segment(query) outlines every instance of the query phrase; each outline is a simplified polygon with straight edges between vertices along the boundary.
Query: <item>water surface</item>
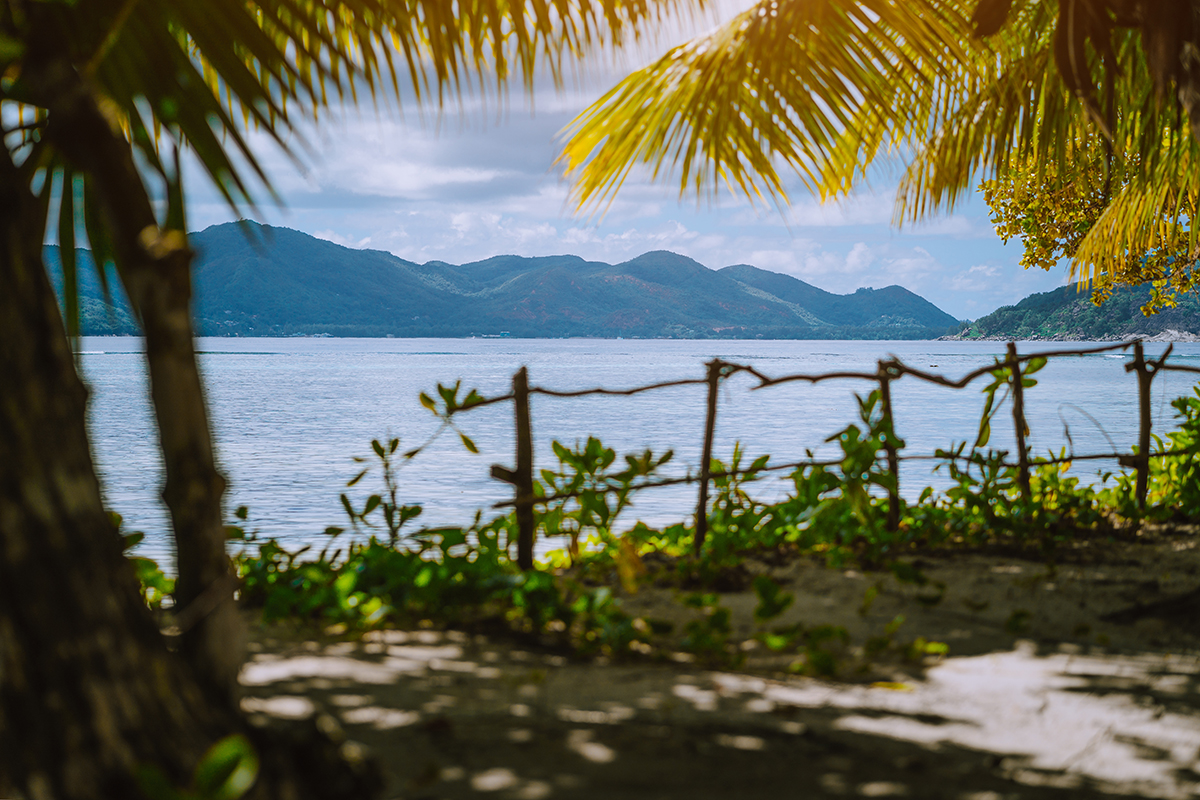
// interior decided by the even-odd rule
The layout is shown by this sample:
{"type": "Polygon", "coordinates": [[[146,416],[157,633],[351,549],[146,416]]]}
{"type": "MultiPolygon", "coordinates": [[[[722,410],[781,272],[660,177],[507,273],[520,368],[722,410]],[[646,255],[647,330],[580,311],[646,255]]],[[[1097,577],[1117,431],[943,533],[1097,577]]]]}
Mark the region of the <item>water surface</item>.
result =
{"type": "MultiPolygon", "coordinates": [[[[877,360],[894,355],[912,366],[955,378],[1004,356],[1004,343],[971,342],[420,339],[263,339],[203,338],[197,345],[213,418],[221,467],[229,478],[228,508],[248,505],[254,528],[295,544],[321,541],[325,526],[346,524],[338,495],[360,467],[351,458],[370,456],[370,439],[398,435],[404,448],[415,446],[436,431],[437,421],[417,400],[419,393],[459,379],[487,396],[508,392],[513,371],[527,365],[531,383],[553,389],[626,388],[659,381],[704,377],[704,362],[715,357],[751,365],[770,375],[850,370],[875,371],[877,360]]],[[[82,368],[92,391],[89,426],[108,504],[124,516],[129,528],[147,531],[144,553],[160,558],[169,553],[168,523],[159,497],[162,472],[147,394],[141,339],[98,337],[82,340],[82,368]]],[[[594,434],[619,452],[674,449],[673,475],[698,466],[703,434],[705,387],[687,385],[632,397],[532,398],[537,467],[552,466],[551,440],[573,443],[594,434]]],[[[1124,451],[1137,440],[1137,380],[1123,369],[1130,357],[1111,353],[1050,361],[1026,399],[1032,449],[1037,455],[1072,447],[1076,453],[1124,451]]],[[[825,439],[855,420],[855,395],[873,387],[862,382],[796,383],[754,392],[748,376],[735,376],[722,389],[716,439],[716,457],[727,458],[736,441],[751,455],[771,453],[777,463],[833,453],[825,439]]],[[[424,504],[423,524],[465,524],[481,509],[510,496],[507,486],[488,477],[492,463],[513,464],[512,405],[499,404],[462,414],[459,423],[481,449],[478,455],[469,454],[453,435],[443,436],[400,472],[405,501],[424,504]]],[[[904,378],[893,385],[897,430],[913,455],[976,437],[983,383],[958,392],[904,378]]],[[[645,492],[626,520],[661,524],[681,520],[693,510],[694,488],[683,487],[645,492]]],[[[1186,374],[1164,373],[1154,382],[1154,425],[1159,433],[1171,425],[1170,399],[1188,392],[1194,381],[1186,374]]],[[[913,498],[925,484],[943,485],[922,461],[903,466],[903,493],[913,498]]],[[[1013,447],[1011,417],[1005,407],[994,423],[993,447],[1013,447]]],[[[1200,344],[1179,344],[1171,360],[1200,367],[1200,344]]],[[[774,478],[757,485],[764,498],[780,497],[789,484],[774,478]]],[[[1025,343],[1020,352],[1068,349],[1078,345],[1025,343]]],[[[350,492],[365,498],[369,480],[350,492]]],[[[1088,474],[1114,463],[1084,465],[1088,474]]],[[[1165,345],[1147,345],[1148,354],[1159,354],[1165,345]]]]}

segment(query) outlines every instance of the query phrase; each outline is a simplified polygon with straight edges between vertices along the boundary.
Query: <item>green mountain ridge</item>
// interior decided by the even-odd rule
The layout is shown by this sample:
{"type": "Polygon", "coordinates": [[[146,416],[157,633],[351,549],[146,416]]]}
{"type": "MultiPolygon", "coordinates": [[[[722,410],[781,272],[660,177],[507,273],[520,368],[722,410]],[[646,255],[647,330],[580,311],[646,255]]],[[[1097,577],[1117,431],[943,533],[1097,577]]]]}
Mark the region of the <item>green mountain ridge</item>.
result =
{"type": "MultiPolygon", "coordinates": [[[[217,225],[188,237],[197,255],[194,263],[195,317],[200,335],[277,336],[300,335],[435,337],[506,334],[515,337],[606,337],[880,339],[932,338],[958,329],[959,321],[899,285],[836,296],[789,276],[743,264],[713,271],[686,256],[655,250],[615,266],[570,255],[532,257],[501,255],[461,266],[433,260],[419,265],[382,251],[351,249],[289,229],[249,223],[217,225]]],[[[88,251],[77,251],[84,334],[135,333],[136,327],[115,281],[113,297],[106,299],[88,251]]],[[[46,246],[47,261],[59,287],[60,255],[57,247],[46,246]]]]}
{"type": "Polygon", "coordinates": [[[1120,288],[1100,307],[1091,302],[1091,294],[1076,283],[1027,297],[1015,305],[1003,307],[971,323],[951,339],[977,339],[1085,341],[1120,340],[1137,336],[1151,337],[1177,334],[1200,334],[1200,299],[1194,291],[1179,296],[1177,306],[1147,317],[1139,309],[1150,300],[1150,285],[1120,288]]]}

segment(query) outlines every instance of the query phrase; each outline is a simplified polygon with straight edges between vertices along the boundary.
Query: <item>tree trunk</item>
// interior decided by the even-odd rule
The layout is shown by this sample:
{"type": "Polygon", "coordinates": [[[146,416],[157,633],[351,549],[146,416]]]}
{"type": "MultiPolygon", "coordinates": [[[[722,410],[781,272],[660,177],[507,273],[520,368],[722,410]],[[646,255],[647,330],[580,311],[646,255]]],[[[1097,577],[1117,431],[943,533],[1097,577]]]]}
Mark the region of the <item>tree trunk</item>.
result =
{"type": "Polygon", "coordinates": [[[0,436],[0,755],[2,771],[28,799],[137,797],[131,776],[138,765],[157,764],[181,786],[189,783],[190,769],[214,740],[213,731],[233,728],[232,707],[211,701],[164,644],[139,595],[137,581],[124,556],[115,527],[103,506],[85,431],[86,390],[75,373],[67,339],[41,259],[41,229],[28,193],[8,157],[0,157],[0,436]]]}
{"type": "Polygon", "coordinates": [[[249,736],[263,764],[251,797],[260,800],[362,800],[376,795],[381,782],[372,765],[337,740],[336,723],[325,717],[284,732],[249,727],[224,687],[199,679],[186,661],[168,650],[142,599],[115,527],[103,506],[89,448],[85,424],[86,389],[78,378],[55,299],[41,259],[42,225],[27,188],[8,157],[0,157],[0,793],[17,792],[29,800],[132,800],[141,797],[136,771],[152,766],[177,787],[188,787],[197,763],[214,742],[234,732],[249,736]]]}
{"type": "Polygon", "coordinates": [[[176,599],[182,630],[180,648],[198,673],[233,695],[239,670],[244,660],[244,630],[232,595],[236,584],[226,552],[221,503],[225,482],[216,468],[207,411],[193,346],[190,261],[185,232],[161,230],[129,144],[102,112],[89,89],[66,59],[52,58],[32,64],[24,78],[42,95],[50,116],[47,135],[76,168],[86,172],[103,208],[106,226],[117,254],[117,268],[133,309],[143,326],[151,391],[166,473],[163,495],[172,519],[177,555],[176,599]]]}

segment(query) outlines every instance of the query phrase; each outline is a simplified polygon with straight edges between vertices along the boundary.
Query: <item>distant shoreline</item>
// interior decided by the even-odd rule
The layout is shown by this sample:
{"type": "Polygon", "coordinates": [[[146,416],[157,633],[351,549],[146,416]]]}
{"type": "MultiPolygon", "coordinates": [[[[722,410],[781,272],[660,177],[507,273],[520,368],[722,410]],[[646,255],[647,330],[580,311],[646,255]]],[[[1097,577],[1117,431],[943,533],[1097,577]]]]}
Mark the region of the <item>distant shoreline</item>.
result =
{"type": "MultiPolygon", "coordinates": [[[[604,336],[595,335],[567,336],[491,336],[487,335],[467,336],[403,336],[399,335],[377,336],[349,336],[326,334],[226,334],[198,333],[193,338],[207,338],[229,340],[269,339],[274,340],[303,340],[310,339],[333,340],[361,339],[378,340],[396,340],[433,339],[449,341],[554,341],[591,340],[614,341],[657,341],[778,342],[840,342],[925,342],[958,340],[953,337],[898,338],[885,336],[865,338],[739,337],[711,336],[682,337],[604,336]]],[[[80,338],[129,339],[142,339],[143,335],[125,334],[85,334],[80,338]]],[[[960,339],[964,341],[983,341],[983,339],[960,339]]]]}
{"type": "MultiPolygon", "coordinates": [[[[1200,335],[1191,332],[1169,329],[1156,334],[1136,333],[1119,336],[1114,335],[1099,337],[1078,337],[1060,334],[1046,337],[1035,335],[1018,339],[1015,341],[1038,342],[1087,342],[1108,343],[1141,341],[1159,343],[1181,343],[1200,342],[1200,335]]],[[[937,341],[990,341],[1001,342],[1014,341],[1013,337],[995,335],[974,337],[959,335],[938,337],[937,341]]]]}

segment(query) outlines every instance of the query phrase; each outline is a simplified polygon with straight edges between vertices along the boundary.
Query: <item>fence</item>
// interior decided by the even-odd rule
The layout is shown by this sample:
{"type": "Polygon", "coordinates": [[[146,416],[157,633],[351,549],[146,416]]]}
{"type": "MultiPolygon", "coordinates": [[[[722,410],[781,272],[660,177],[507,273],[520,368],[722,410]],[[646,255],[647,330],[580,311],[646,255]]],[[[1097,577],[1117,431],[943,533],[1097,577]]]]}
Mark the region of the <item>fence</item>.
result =
{"type": "MultiPolygon", "coordinates": [[[[1158,359],[1146,359],[1141,340],[1092,348],[1020,354],[1015,343],[1009,342],[1004,360],[975,370],[956,380],[912,367],[897,359],[878,360],[876,372],[834,372],[770,377],[751,366],[715,359],[707,363],[705,378],[675,380],[621,390],[602,388],[562,391],[531,385],[525,366],[514,374],[511,393],[485,399],[474,395],[464,404],[447,407],[447,419],[453,414],[497,403],[513,401],[516,433],[516,462],[514,470],[494,464],[490,475],[513,486],[514,498],[498,505],[514,507],[518,531],[518,566],[525,570],[532,569],[536,519],[534,508],[579,495],[571,492],[538,497],[534,490],[533,434],[529,397],[536,394],[566,399],[594,395],[629,396],[678,386],[705,385],[707,397],[699,475],[644,482],[633,488],[644,489],[689,483],[699,483],[695,521],[695,549],[698,554],[707,536],[709,487],[714,478],[745,473],[749,470],[711,471],[720,382],[738,373],[746,373],[758,381],[754,391],[796,382],[815,384],[832,380],[858,380],[875,384],[879,390],[884,457],[891,479],[888,491],[887,529],[895,530],[899,523],[899,462],[906,460],[927,460],[930,456],[900,456],[893,427],[892,384],[906,376],[951,389],[963,389],[986,375],[1005,382],[1012,398],[1011,411],[1016,438],[1017,463],[1003,465],[1017,468],[1019,491],[1027,501],[1031,495],[1030,476],[1031,467],[1072,461],[1109,459],[1136,471],[1135,493],[1138,505],[1144,509],[1147,495],[1150,459],[1172,453],[1151,453],[1151,384],[1160,371],[1200,373],[1200,368],[1166,363],[1174,348],[1171,344],[1158,359]],[[1080,356],[1131,349],[1135,354],[1124,370],[1136,373],[1139,405],[1139,434],[1136,452],[1120,453],[1072,454],[1068,457],[1031,460],[1027,444],[1029,430],[1025,417],[1025,379],[1050,359],[1080,356]]],[[[755,472],[791,470],[806,466],[835,466],[841,462],[810,459],[765,467],[755,472]]]]}

